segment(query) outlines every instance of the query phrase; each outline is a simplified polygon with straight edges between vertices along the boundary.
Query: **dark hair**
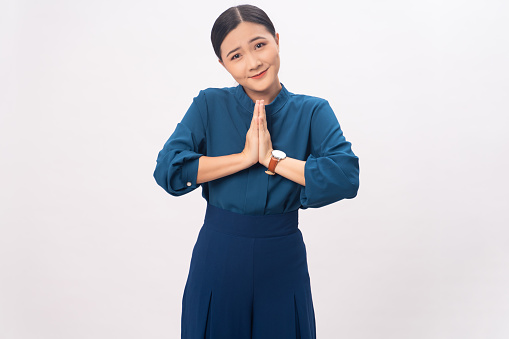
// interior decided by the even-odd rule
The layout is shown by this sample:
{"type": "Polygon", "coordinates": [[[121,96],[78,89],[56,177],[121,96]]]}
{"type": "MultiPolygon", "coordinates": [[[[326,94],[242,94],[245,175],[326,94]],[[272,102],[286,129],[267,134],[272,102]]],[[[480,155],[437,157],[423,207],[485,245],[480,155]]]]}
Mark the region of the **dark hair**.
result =
{"type": "Polygon", "coordinates": [[[260,24],[266,27],[275,39],[276,35],[275,29],[271,21],[265,12],[256,6],[245,4],[247,5],[242,5],[231,7],[222,13],[216,20],[211,31],[211,40],[215,53],[222,62],[220,47],[223,41],[230,31],[234,29],[242,22],[250,22],[260,24]]]}

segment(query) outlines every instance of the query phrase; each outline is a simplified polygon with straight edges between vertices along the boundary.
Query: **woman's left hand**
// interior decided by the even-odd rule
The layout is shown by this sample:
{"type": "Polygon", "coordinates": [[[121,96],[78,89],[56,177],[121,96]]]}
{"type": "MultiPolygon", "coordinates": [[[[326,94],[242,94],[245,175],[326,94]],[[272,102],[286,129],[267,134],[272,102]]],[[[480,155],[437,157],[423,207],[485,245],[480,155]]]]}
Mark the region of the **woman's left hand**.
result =
{"type": "Polygon", "coordinates": [[[259,137],[258,135],[259,157],[259,162],[266,167],[268,167],[272,154],[272,149],[273,151],[272,144],[270,134],[267,128],[267,122],[266,118],[265,105],[263,99],[259,106],[258,123],[258,129],[259,137]]]}

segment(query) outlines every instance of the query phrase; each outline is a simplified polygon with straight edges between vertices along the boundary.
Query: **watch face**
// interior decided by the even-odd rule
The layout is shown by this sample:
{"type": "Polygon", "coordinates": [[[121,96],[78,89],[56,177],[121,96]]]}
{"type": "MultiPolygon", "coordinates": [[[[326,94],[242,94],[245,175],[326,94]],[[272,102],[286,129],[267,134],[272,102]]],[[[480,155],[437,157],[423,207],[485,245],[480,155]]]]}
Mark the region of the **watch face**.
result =
{"type": "Polygon", "coordinates": [[[286,155],[283,151],[277,150],[273,150],[272,152],[272,156],[274,156],[276,158],[280,159],[280,160],[285,158],[286,156],[286,155]]]}

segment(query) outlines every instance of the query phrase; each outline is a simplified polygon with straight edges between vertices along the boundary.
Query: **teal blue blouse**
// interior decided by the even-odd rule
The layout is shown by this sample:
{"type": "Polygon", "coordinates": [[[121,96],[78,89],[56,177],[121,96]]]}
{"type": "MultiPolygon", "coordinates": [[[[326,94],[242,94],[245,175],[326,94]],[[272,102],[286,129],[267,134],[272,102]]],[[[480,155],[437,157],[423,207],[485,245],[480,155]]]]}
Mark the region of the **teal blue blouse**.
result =
{"type": "Polygon", "coordinates": [[[265,106],[267,121],[273,148],[284,151],[288,157],[305,161],[305,187],[278,175],[269,175],[265,173],[266,168],[259,163],[231,175],[201,184],[196,183],[199,159],[203,155],[214,157],[242,152],[255,105],[245,92],[241,85],[227,88],[210,88],[199,91],[183,118],[158,154],[154,177],[157,183],[171,195],[180,196],[202,186],[202,195],[211,205],[238,213],[255,215],[266,214],[277,214],[309,207],[319,207],[356,196],[359,185],[359,160],[351,148],[351,143],[346,140],[335,115],[327,100],[316,97],[291,93],[282,85],[282,89],[273,102],[265,106]]]}

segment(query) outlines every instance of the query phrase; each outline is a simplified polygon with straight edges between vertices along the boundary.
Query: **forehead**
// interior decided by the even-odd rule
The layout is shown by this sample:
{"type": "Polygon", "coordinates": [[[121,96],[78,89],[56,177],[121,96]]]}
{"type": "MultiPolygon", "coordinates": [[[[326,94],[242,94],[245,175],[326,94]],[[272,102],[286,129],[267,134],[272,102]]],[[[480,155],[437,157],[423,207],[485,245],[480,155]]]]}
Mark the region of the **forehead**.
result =
{"type": "Polygon", "coordinates": [[[267,39],[272,36],[270,32],[263,25],[250,22],[241,22],[236,28],[229,32],[221,44],[221,48],[222,52],[227,52],[232,49],[239,47],[246,44],[253,38],[259,36],[263,37],[267,39]]]}

